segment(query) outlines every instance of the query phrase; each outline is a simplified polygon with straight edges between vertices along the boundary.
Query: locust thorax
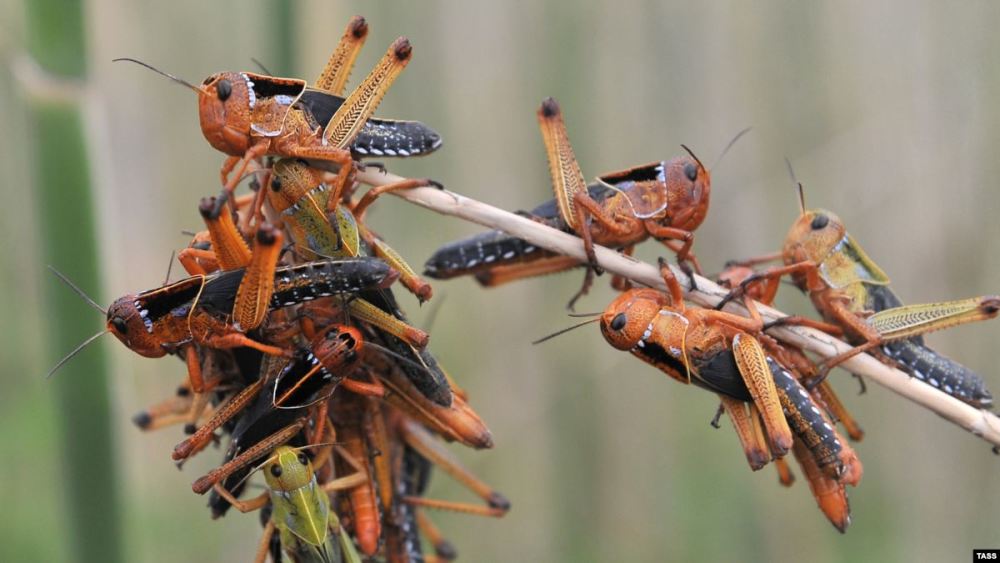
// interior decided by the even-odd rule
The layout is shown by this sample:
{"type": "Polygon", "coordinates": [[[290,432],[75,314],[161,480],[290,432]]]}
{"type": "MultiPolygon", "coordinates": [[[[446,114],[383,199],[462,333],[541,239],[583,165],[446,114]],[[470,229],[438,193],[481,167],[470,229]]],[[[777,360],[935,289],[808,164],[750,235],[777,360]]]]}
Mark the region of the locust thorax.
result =
{"type": "Polygon", "coordinates": [[[621,350],[631,350],[643,340],[648,337],[647,330],[660,311],[669,301],[665,294],[653,289],[644,288],[630,290],[623,293],[613,301],[609,305],[602,314],[600,324],[601,331],[607,342],[614,347],[621,350]]]}
{"type": "Polygon", "coordinates": [[[212,147],[230,156],[243,156],[249,148],[251,141],[251,118],[256,99],[250,80],[245,73],[221,72],[210,76],[203,81],[199,101],[199,116],[203,134],[212,147]]]}
{"type": "Polygon", "coordinates": [[[664,172],[667,195],[667,208],[670,219],[670,226],[689,231],[693,231],[697,229],[706,217],[710,199],[711,183],[709,171],[693,158],[688,156],[681,156],[673,159],[666,163],[664,172]]]}
{"type": "Polygon", "coordinates": [[[142,306],[136,295],[127,295],[118,299],[108,308],[106,322],[107,330],[116,336],[125,346],[142,356],[152,358],[163,357],[167,352],[156,337],[154,333],[154,325],[149,318],[149,311],[142,306]]]}

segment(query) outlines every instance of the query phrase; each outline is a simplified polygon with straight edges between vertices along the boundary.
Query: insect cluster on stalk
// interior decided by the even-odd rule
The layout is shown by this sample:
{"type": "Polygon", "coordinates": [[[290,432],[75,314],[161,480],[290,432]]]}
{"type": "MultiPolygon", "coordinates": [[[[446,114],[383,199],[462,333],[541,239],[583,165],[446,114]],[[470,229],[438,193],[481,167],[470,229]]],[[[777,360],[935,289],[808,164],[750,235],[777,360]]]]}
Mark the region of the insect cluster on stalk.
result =
{"type": "MultiPolygon", "coordinates": [[[[808,211],[802,203],[801,215],[792,228],[780,253],[728,264],[717,280],[732,290],[715,310],[684,304],[684,289],[661,258],[661,274],[669,291],[633,287],[629,281],[616,275],[610,285],[620,293],[601,314],[572,328],[599,321],[602,335],[612,347],[629,352],[683,384],[691,384],[717,394],[721,402],[713,427],[724,412],[730,417],[750,466],[755,471],[774,460],[782,483],[790,486],[794,478],[783,457],[791,452],[800,465],[819,507],[839,531],[845,531],[851,519],[845,486],[857,486],[864,471],[858,456],[835,426],[840,423],[852,441],[860,440],[864,434],[825,379],[830,369],[862,351],[874,354],[878,359],[975,408],[990,408],[993,399],[980,375],[926,347],[921,336],[926,332],[997,317],[1000,298],[991,296],[905,307],[888,288],[888,278],[847,233],[840,219],[825,210],[808,211]],[[795,347],[778,341],[765,331],[773,326],[796,324],[816,328],[854,344],[852,350],[820,362],[795,347]],[[793,316],[765,325],[754,303],[772,304],[782,276],[789,276],[811,299],[824,320],[793,316]],[[742,302],[750,317],[721,310],[732,299],[742,302]],[[780,258],[786,266],[756,272],[751,267],[780,258]]],[[[711,186],[710,173],[693,154],[656,162],[598,176],[595,182],[587,186],[574,155],[558,103],[550,98],[543,101],[537,113],[556,199],[521,214],[535,221],[580,237],[588,261],[560,255],[501,231],[489,231],[441,246],[425,264],[425,274],[438,280],[469,275],[486,287],[584,266],[587,274],[582,289],[570,300],[569,308],[588,291],[599,268],[594,248],[597,243],[631,256],[636,244],[653,237],[675,253],[681,270],[689,275],[702,269],[692,250],[693,234],[707,214],[711,186]]],[[[698,289],[693,274],[690,289],[698,289]]]]}
{"type": "Polygon", "coordinates": [[[369,31],[364,18],[354,17],[316,83],[249,72],[217,72],[198,86],[168,75],[196,92],[202,130],[210,145],[226,154],[220,195],[203,199],[197,207],[205,226],[177,256],[190,277],[119,298],[105,310],[106,328],[125,346],[146,358],[177,357],[187,371],[175,394],[141,411],[132,420],[145,431],[181,425],[187,435],[171,453],[178,466],[208,447],[229,439],[222,464],[193,482],[194,493],[208,494],[212,517],[224,516],[232,505],[245,512],[263,508],[265,530],[255,558],[302,561],[424,561],[424,543],[441,559],[454,559],[455,551],[423,512],[427,507],[498,517],[509,510],[509,501],[463,468],[439,440],[478,449],[493,447],[492,434],[428,348],[428,333],[409,324],[390,287],[397,281],[423,302],[433,297],[431,288],[365,221],[365,210],[381,193],[418,186],[441,186],[431,180],[414,180],[372,189],[357,200],[355,175],[364,156],[416,157],[439,149],[440,136],[424,123],[376,118],[373,111],[413,55],[408,39],[398,38],[367,77],[349,95],[343,95],[349,73],[369,31]],[[481,505],[423,497],[434,465],[455,477],[484,501],[481,505]],[[266,492],[252,499],[240,499],[251,476],[260,471],[266,492]],[[247,196],[236,195],[236,186],[249,175],[259,187],[247,196]]]}
{"type": "MultiPolygon", "coordinates": [[[[208,496],[212,517],[261,509],[264,530],[256,560],[359,561],[365,558],[397,562],[453,559],[456,553],[423,511],[428,507],[498,517],[509,511],[508,500],[463,468],[439,440],[479,449],[494,446],[490,431],[428,348],[429,334],[410,324],[392,292],[396,281],[423,303],[433,297],[432,287],[366,222],[366,210],[385,192],[441,185],[431,179],[410,179],[376,187],[355,198],[363,156],[410,157],[432,153],[442,146],[440,136],[424,123],[376,118],[373,112],[413,56],[409,41],[399,37],[355,90],[343,96],[350,71],[369,31],[364,18],[354,17],[316,82],[249,72],[220,72],[195,85],[134,60],[196,92],[202,131],[209,145],[227,155],[220,172],[221,190],[196,206],[205,226],[177,256],[190,277],[119,298],[105,310],[106,330],[132,351],[149,358],[177,357],[187,371],[176,393],[136,414],[134,422],[145,431],[182,424],[186,436],[171,453],[178,465],[225,439],[228,444],[222,464],[194,481],[193,491],[208,496]],[[478,505],[424,497],[434,465],[453,476],[483,501],[478,505]],[[254,498],[242,498],[256,472],[262,472],[265,492],[254,498]],[[257,189],[237,196],[237,186],[249,176],[257,189]],[[423,555],[424,543],[432,545],[435,555],[423,555]]],[[[749,466],[755,471],[774,461],[783,485],[794,480],[784,456],[794,455],[823,514],[843,533],[851,521],[846,488],[861,482],[863,465],[850,443],[864,434],[826,380],[829,370],[863,351],[912,375],[915,380],[976,408],[991,408],[993,398],[981,376],[925,346],[925,332],[997,317],[1000,299],[994,296],[906,306],[888,289],[888,277],[867,255],[835,214],[802,206],[780,252],[727,265],[717,279],[731,291],[714,310],[684,303],[685,289],[662,258],[659,272],[668,291],[639,287],[617,275],[610,284],[619,294],[594,318],[607,342],[678,380],[716,394],[721,402],[713,426],[724,412],[730,418],[749,466]],[[801,324],[846,339],[854,348],[822,361],[767,334],[770,327],[801,324]],[[756,304],[772,304],[784,276],[808,294],[823,320],[793,315],[765,325],[756,304]],[[747,317],[722,309],[731,300],[743,304],[747,317]],[[779,258],[785,265],[756,271],[754,267],[779,258]]],[[[440,279],[469,275],[486,287],[582,267],[586,275],[569,308],[588,293],[601,269],[595,248],[601,244],[627,255],[650,237],[672,251],[694,290],[702,266],[693,251],[694,235],[708,213],[712,174],[693,152],[601,175],[588,185],[575,157],[559,105],[549,97],[537,111],[555,199],[522,214],[539,223],[579,237],[586,260],[560,255],[498,230],[444,245],[425,264],[425,276],[440,279]]]]}

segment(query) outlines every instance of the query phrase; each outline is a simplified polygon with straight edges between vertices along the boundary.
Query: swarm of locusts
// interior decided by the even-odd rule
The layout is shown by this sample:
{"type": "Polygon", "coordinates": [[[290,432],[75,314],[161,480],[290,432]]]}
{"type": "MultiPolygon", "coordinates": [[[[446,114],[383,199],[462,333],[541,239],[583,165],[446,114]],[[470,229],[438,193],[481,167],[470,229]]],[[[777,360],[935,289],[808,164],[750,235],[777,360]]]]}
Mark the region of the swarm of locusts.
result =
{"type": "Polygon", "coordinates": [[[432,298],[432,288],[365,222],[365,211],[384,192],[437,183],[423,179],[372,189],[357,198],[356,172],[365,168],[361,157],[411,157],[432,153],[442,145],[439,134],[421,122],[381,119],[372,114],[411,58],[412,48],[406,37],[395,40],[372,71],[345,97],[348,76],[368,33],[366,20],[355,16],[316,82],[245,72],[219,72],[196,86],[132,59],[196,92],[201,128],[210,145],[228,155],[221,169],[222,192],[195,204],[205,226],[176,256],[190,277],[117,299],[105,310],[107,330],[131,350],[148,358],[175,357],[187,371],[175,394],[141,411],[133,420],[143,431],[182,426],[185,436],[171,454],[179,465],[215,443],[229,443],[219,466],[193,482],[194,493],[207,495],[212,518],[222,517],[233,507],[242,512],[261,510],[264,529],[255,558],[309,562],[380,560],[396,562],[455,559],[456,552],[424,512],[427,507],[497,517],[509,511],[509,501],[462,467],[441,441],[479,449],[493,447],[492,434],[428,348],[428,333],[409,324],[392,291],[397,282],[423,302],[432,298]],[[435,465],[482,498],[482,505],[423,497],[424,492],[435,465]],[[251,499],[245,494],[256,475],[267,491],[251,499]],[[236,187],[248,177],[254,190],[239,196],[236,187]],[[426,543],[434,554],[422,554],[426,543]]]}
{"type": "MultiPolygon", "coordinates": [[[[440,136],[424,123],[374,117],[377,106],[411,58],[408,40],[399,37],[360,84],[344,97],[348,77],[369,30],[364,19],[355,16],[316,82],[249,72],[219,72],[194,85],[132,59],[196,92],[202,132],[211,146],[227,155],[221,170],[222,191],[196,206],[205,226],[176,256],[190,277],[119,298],[105,310],[106,329],[132,351],[149,358],[175,357],[187,371],[175,394],[141,411],[133,420],[144,431],[181,426],[185,435],[171,453],[178,465],[215,444],[226,444],[221,465],[193,481],[194,493],[208,495],[212,517],[260,509],[264,526],[256,560],[333,561],[395,561],[452,560],[456,553],[424,512],[429,507],[497,517],[508,511],[509,501],[461,467],[441,441],[480,449],[494,446],[490,432],[428,348],[429,334],[409,324],[392,291],[397,282],[422,302],[432,298],[432,287],[366,223],[366,210],[384,193],[441,185],[429,179],[405,180],[360,191],[357,179],[367,157],[413,157],[432,153],[442,146],[440,136]],[[436,465],[482,498],[483,505],[424,498],[427,479],[436,465]],[[245,494],[252,479],[262,480],[265,492],[249,499],[245,494]],[[236,188],[247,178],[251,192],[240,196],[236,188]]],[[[684,304],[684,288],[663,259],[660,270],[668,291],[640,287],[617,275],[611,284],[620,294],[595,321],[609,345],[629,352],[678,381],[718,394],[721,404],[714,422],[727,413],[754,471],[774,460],[783,485],[794,481],[784,456],[793,453],[823,513],[843,532],[851,519],[845,487],[858,485],[863,473],[861,461],[837,426],[856,442],[864,433],[824,379],[832,367],[863,351],[972,406],[988,409],[993,399],[979,375],[924,346],[922,333],[997,316],[1000,298],[988,297],[904,307],[888,287],[888,278],[848,233],[837,215],[803,207],[779,253],[730,263],[717,278],[732,291],[715,310],[684,304]],[[774,324],[803,324],[845,339],[856,347],[822,362],[766,334],[774,324]],[[755,303],[771,304],[785,275],[810,296],[823,320],[795,316],[765,325],[755,303]],[[721,310],[727,301],[743,303],[748,317],[721,310]],[[785,266],[754,270],[755,266],[781,259],[785,266]]],[[[444,246],[427,261],[425,276],[440,279],[472,274],[484,287],[582,267],[585,282],[570,304],[586,294],[599,270],[594,245],[604,245],[630,256],[635,246],[651,237],[670,249],[683,271],[703,271],[693,251],[693,234],[708,213],[711,173],[693,153],[602,175],[588,185],[575,158],[558,103],[547,98],[537,112],[556,199],[522,214],[541,224],[578,236],[589,260],[559,255],[497,230],[444,246]]]]}
{"type": "MultiPolygon", "coordinates": [[[[921,334],[961,324],[995,318],[1000,310],[1000,297],[991,296],[905,307],[888,287],[889,279],[848,233],[841,219],[827,210],[807,210],[799,183],[801,215],[792,226],[779,253],[728,263],[716,280],[731,292],[713,309],[684,303],[684,288],[663,258],[659,270],[668,291],[640,287],[616,274],[610,284],[620,293],[602,313],[569,329],[598,321],[603,338],[614,348],[628,352],[676,380],[717,394],[721,403],[712,424],[717,427],[723,412],[730,418],[751,469],[758,470],[773,460],[782,484],[789,487],[795,479],[784,457],[790,452],[797,461],[822,512],[843,533],[851,521],[846,486],[857,486],[864,472],[859,457],[837,427],[839,423],[851,441],[860,441],[864,433],[826,381],[829,370],[863,351],[974,408],[989,409],[993,399],[980,375],[925,346],[921,334]],[[850,350],[821,362],[765,333],[779,325],[799,325],[821,330],[854,345],[850,350]],[[823,320],[788,315],[765,325],[756,303],[771,305],[785,275],[810,297],[823,320]],[[733,300],[743,303],[747,317],[721,310],[733,300]],[[780,260],[785,266],[754,270],[756,266],[780,260]]],[[[559,106],[551,97],[543,102],[537,113],[556,199],[521,214],[537,222],[581,238],[588,261],[557,254],[496,229],[442,246],[426,263],[425,275],[439,279],[470,275],[486,288],[526,278],[584,267],[586,275],[582,288],[569,303],[570,308],[590,287],[599,270],[594,249],[597,243],[631,256],[635,245],[651,237],[675,253],[681,271],[701,273],[701,266],[692,251],[693,233],[707,215],[711,184],[709,171],[686,146],[687,155],[600,175],[588,186],[575,158],[559,106]]],[[[538,342],[566,332],[562,330],[538,342]]]]}

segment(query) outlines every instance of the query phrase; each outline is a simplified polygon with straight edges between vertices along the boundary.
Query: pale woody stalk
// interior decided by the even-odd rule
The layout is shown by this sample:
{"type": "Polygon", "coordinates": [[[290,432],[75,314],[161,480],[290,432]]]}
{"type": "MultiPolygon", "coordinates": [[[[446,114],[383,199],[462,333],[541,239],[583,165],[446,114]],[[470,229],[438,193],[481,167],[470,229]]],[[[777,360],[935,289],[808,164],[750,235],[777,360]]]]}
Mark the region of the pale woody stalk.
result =
{"type": "MultiPolygon", "coordinates": [[[[442,214],[453,216],[490,228],[499,229],[552,252],[585,260],[584,248],[580,239],[544,225],[449,191],[427,188],[416,188],[393,193],[407,201],[442,214]]],[[[860,354],[843,363],[842,367],[869,380],[934,412],[995,446],[1000,447],[1000,419],[992,412],[975,408],[915,379],[902,371],[889,367],[867,354],[860,354]]],[[[598,264],[610,273],[621,275],[643,285],[667,290],[656,266],[639,261],[604,247],[596,246],[598,264]]],[[[768,332],[778,339],[800,347],[824,358],[833,356],[850,348],[848,344],[819,331],[802,327],[779,327],[768,332]]],[[[698,291],[688,292],[686,298],[697,305],[714,307],[727,292],[708,279],[697,276],[698,291]]],[[[398,182],[405,178],[369,169],[358,177],[362,182],[375,186],[398,182]]],[[[784,316],[779,310],[757,304],[765,322],[784,316]]],[[[676,268],[671,267],[684,288],[689,285],[687,276],[676,268]]],[[[729,304],[726,309],[743,315],[746,311],[739,305],[729,304]]]]}

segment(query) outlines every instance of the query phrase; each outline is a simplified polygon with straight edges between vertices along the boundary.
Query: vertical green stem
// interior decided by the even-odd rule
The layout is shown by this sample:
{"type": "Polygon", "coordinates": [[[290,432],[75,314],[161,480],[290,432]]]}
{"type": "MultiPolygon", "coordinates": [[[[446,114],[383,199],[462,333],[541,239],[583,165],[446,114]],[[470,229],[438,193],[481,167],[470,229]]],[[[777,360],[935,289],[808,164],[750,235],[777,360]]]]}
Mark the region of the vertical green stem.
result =
{"type": "Polygon", "coordinates": [[[291,0],[276,0],[270,6],[270,17],[266,19],[265,24],[269,28],[267,33],[274,38],[273,52],[274,56],[274,66],[272,70],[279,76],[296,76],[297,66],[295,62],[295,33],[294,12],[291,0]]]}
{"type": "MultiPolygon", "coordinates": [[[[100,346],[94,346],[70,362],[52,382],[61,415],[63,480],[74,559],[83,562],[121,562],[120,528],[117,467],[110,420],[107,378],[108,360],[100,346]]],[[[100,288],[98,253],[95,233],[96,221],[91,194],[90,175],[80,102],[70,97],[33,96],[30,100],[34,189],[43,261],[62,270],[86,289],[100,288]]],[[[86,76],[86,61],[82,3],[78,0],[26,0],[28,53],[44,73],[63,82],[78,83],[86,76]]],[[[63,285],[49,277],[44,289],[46,331],[52,362],[102,325],[103,319],[63,285]]]]}

